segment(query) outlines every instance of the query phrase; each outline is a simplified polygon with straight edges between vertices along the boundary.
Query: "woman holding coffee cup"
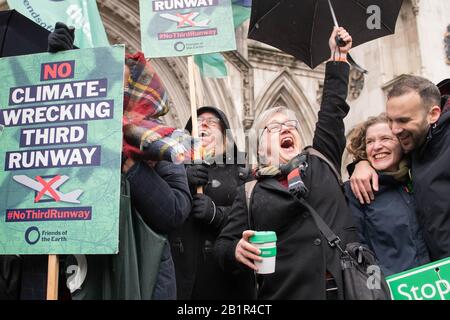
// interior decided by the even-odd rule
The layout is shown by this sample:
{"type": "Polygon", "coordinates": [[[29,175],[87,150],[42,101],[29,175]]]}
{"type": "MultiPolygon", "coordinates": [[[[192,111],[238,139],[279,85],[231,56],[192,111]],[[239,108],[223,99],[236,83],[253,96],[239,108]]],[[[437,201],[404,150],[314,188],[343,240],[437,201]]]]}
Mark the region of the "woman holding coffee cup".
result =
{"type": "MultiPolygon", "coordinates": [[[[342,276],[338,250],[330,247],[316,225],[307,208],[300,202],[300,198],[304,200],[317,211],[321,217],[340,238],[342,248],[349,242],[357,241],[357,233],[341,187],[330,165],[315,155],[301,153],[304,146],[301,142],[299,122],[294,112],[285,107],[276,107],[265,111],[256,119],[250,134],[255,135],[255,143],[249,143],[255,146],[258,159],[254,172],[257,182],[247,200],[244,186],[239,190],[231,211],[227,225],[223,229],[215,244],[215,252],[221,266],[230,272],[236,273],[243,268],[251,268],[257,273],[258,287],[258,299],[343,299],[343,289],[342,276]],[[273,273],[261,272],[261,263],[265,263],[264,259],[275,252],[275,269],[273,273]],[[274,233],[259,233],[255,235],[255,231],[273,231],[274,233]],[[269,247],[260,245],[267,241],[269,247]]],[[[312,146],[329,160],[333,166],[339,170],[342,156],[346,144],[343,119],[350,109],[346,102],[349,68],[346,58],[352,43],[352,37],[342,28],[334,28],[330,38],[331,60],[327,61],[323,95],[312,146]],[[335,40],[337,34],[348,43],[343,47],[337,48],[335,40]]]]}

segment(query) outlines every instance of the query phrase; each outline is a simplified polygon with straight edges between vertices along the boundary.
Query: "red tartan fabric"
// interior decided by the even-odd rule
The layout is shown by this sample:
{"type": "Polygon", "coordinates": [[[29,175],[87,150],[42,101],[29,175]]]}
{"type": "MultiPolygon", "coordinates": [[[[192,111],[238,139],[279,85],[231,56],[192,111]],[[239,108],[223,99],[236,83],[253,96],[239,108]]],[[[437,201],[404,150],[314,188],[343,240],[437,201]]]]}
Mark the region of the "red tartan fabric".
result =
{"type": "Polygon", "coordinates": [[[124,111],[138,113],[147,118],[151,117],[156,118],[165,115],[169,110],[168,103],[168,99],[165,88],[162,83],[159,77],[156,73],[150,62],[145,59],[144,55],[140,52],[133,55],[127,55],[125,61],[130,70],[130,76],[128,80],[128,87],[124,96],[124,111]]]}
{"type": "MultiPolygon", "coordinates": [[[[168,98],[164,87],[159,77],[156,73],[150,62],[145,59],[143,53],[139,52],[132,55],[126,54],[125,63],[130,68],[130,76],[127,80],[127,85],[124,91],[124,104],[123,127],[123,132],[136,133],[136,130],[127,130],[127,126],[132,125],[152,131],[146,134],[147,140],[156,141],[169,136],[173,133],[175,129],[162,124],[155,119],[164,115],[169,111],[168,103],[168,98]]],[[[123,152],[127,157],[140,158],[144,158],[144,154],[139,147],[139,137],[127,137],[125,136],[123,140],[123,152]],[[135,142],[131,145],[129,141],[135,142]]],[[[158,143],[158,148],[168,147],[162,143],[158,143]]]]}

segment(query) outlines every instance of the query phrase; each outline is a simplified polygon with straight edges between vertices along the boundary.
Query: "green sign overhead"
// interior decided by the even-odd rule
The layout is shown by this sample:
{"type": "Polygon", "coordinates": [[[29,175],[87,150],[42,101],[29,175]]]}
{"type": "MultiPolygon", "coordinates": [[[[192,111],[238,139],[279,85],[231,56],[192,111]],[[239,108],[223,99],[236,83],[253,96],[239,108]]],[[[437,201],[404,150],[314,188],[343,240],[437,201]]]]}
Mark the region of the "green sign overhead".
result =
{"type": "Polygon", "coordinates": [[[140,0],[141,40],[143,53],[148,57],[159,57],[182,56],[236,50],[236,45],[232,9],[230,0],[140,0]]]}
{"type": "Polygon", "coordinates": [[[405,271],[401,273],[389,276],[386,279],[391,291],[392,300],[450,300],[450,258],[446,258],[420,267],[405,271]]]}
{"type": "Polygon", "coordinates": [[[97,5],[97,1],[87,0],[7,0],[9,7],[18,11],[42,27],[54,32],[55,22],[62,22],[70,26],[75,27],[75,37],[74,44],[80,48],[88,48],[108,46],[109,44],[97,5]]]}
{"type": "Polygon", "coordinates": [[[46,53],[5,58],[0,59],[0,72],[2,79],[0,90],[0,178],[0,254],[99,254],[118,253],[118,230],[120,187],[120,166],[121,162],[124,46],[90,49],[71,50],[53,54],[46,53]]]}

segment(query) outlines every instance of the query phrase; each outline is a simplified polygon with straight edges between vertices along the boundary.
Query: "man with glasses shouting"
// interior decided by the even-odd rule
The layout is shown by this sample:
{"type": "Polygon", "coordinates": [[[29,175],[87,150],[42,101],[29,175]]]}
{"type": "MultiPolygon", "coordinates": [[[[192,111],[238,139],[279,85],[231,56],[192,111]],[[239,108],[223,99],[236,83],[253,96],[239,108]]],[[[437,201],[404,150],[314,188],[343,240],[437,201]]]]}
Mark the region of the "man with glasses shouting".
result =
{"type": "MultiPolygon", "coordinates": [[[[254,278],[251,270],[245,270],[232,274],[223,273],[213,256],[213,251],[215,240],[228,219],[228,214],[235,197],[236,189],[241,185],[245,183],[248,176],[245,165],[245,154],[239,151],[232,137],[228,120],[224,113],[215,107],[206,106],[198,109],[198,131],[201,144],[201,155],[203,160],[202,164],[192,164],[186,166],[188,181],[193,197],[193,205],[189,217],[181,228],[169,236],[175,266],[177,285],[177,298],[185,300],[201,300],[250,299],[254,298],[254,278]],[[203,187],[203,194],[196,191],[198,186],[203,187]]],[[[185,127],[188,131],[192,132],[192,123],[191,118],[185,127]]]]}

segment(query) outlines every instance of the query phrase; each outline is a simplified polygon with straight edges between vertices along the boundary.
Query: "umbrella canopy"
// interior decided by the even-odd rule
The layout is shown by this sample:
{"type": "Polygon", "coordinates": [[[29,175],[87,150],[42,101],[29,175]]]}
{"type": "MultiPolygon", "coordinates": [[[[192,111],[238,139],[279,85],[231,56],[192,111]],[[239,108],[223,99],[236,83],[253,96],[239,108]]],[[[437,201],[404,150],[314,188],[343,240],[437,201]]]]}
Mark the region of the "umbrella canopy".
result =
{"type": "MultiPolygon", "coordinates": [[[[266,43],[294,56],[313,68],[330,57],[328,40],[334,25],[328,0],[258,0],[252,2],[252,10],[248,37],[266,43]]],[[[403,0],[331,0],[339,25],[345,28],[351,35],[353,39],[353,47],[377,38],[394,33],[396,22],[403,0]],[[380,13],[380,28],[371,29],[371,17],[375,18],[367,8],[374,5],[378,6],[369,9],[375,8],[375,14],[380,13]]]]}
{"type": "Polygon", "coordinates": [[[9,10],[5,11],[0,11],[0,57],[4,57],[28,54],[38,53],[47,51],[49,31],[30,20],[15,10],[9,10]]]}
{"type": "Polygon", "coordinates": [[[442,112],[446,112],[450,110],[450,78],[442,80],[439,84],[438,82],[437,86],[439,89],[442,96],[441,101],[441,106],[442,112]]]}
{"type": "Polygon", "coordinates": [[[442,94],[440,95],[450,95],[450,78],[442,80],[439,84],[438,82],[437,86],[442,94]]]}

